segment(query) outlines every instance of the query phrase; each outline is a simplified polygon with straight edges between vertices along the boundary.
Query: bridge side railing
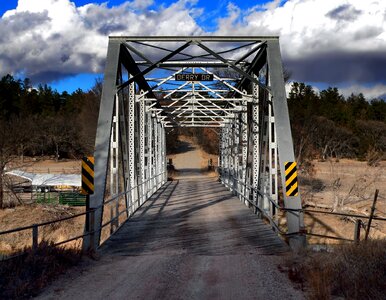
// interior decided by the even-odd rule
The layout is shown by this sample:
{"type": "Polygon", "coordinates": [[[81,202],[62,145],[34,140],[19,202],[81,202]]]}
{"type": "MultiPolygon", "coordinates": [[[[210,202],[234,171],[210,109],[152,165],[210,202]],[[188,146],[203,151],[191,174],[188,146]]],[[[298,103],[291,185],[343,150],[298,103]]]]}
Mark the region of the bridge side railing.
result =
{"type": "MultiPolygon", "coordinates": [[[[296,235],[302,235],[320,237],[322,238],[338,240],[350,242],[357,242],[360,238],[360,230],[361,226],[364,226],[363,220],[368,219],[379,221],[386,221],[386,217],[372,216],[368,216],[356,214],[352,214],[337,212],[323,211],[311,209],[294,209],[282,207],[277,203],[268,195],[263,193],[256,188],[240,180],[234,176],[228,176],[231,180],[222,180],[222,182],[226,187],[240,198],[247,202],[249,207],[253,207],[255,214],[258,214],[269,222],[275,232],[284,237],[288,237],[296,235]],[[330,215],[338,217],[347,217],[356,219],[354,227],[354,238],[352,239],[322,234],[318,234],[304,230],[295,232],[285,232],[280,226],[278,222],[278,218],[271,215],[265,210],[259,207],[258,199],[262,199],[263,197],[269,200],[271,206],[275,208],[275,210],[285,213],[300,214],[300,213],[307,214],[319,214],[330,215]],[[257,198],[256,202],[252,201],[257,198]],[[240,192],[240,187],[242,187],[240,192]]],[[[367,223],[366,227],[369,227],[370,222],[367,223]]],[[[366,228],[367,232],[370,228],[366,228]]]]}
{"type": "MultiPolygon", "coordinates": [[[[31,231],[31,247],[33,252],[37,250],[39,243],[39,228],[75,219],[80,217],[85,216],[85,225],[88,219],[93,220],[96,211],[101,209],[105,206],[113,204],[118,201],[122,197],[132,192],[132,190],[136,189],[152,180],[160,178],[157,182],[156,188],[147,195],[143,194],[136,198],[136,202],[132,202],[131,205],[122,210],[118,211],[118,214],[116,215],[108,221],[103,223],[98,231],[97,231],[92,228],[87,228],[83,234],[74,236],[65,240],[51,244],[54,246],[58,246],[93,235],[101,233],[102,229],[111,224],[115,223],[114,230],[110,232],[110,236],[114,234],[123,224],[127,220],[155,193],[166,183],[166,170],[154,176],[149,178],[143,182],[137,185],[132,187],[126,191],[118,194],[108,199],[101,205],[97,207],[89,209],[84,212],[79,213],[66,217],[60,218],[55,220],[38,223],[27,226],[19,227],[3,231],[0,231],[0,237],[8,234],[12,234],[24,231],[31,231]],[[119,223],[119,217],[124,214],[127,214],[127,218],[121,223],[119,223]],[[145,201],[140,201],[141,197],[145,201]]],[[[10,259],[24,254],[23,253],[21,248],[16,255],[0,256],[0,261],[10,259]]],[[[90,222],[91,225],[94,222],[90,222]]]]}
{"type": "MultiPolygon", "coordinates": [[[[157,191],[166,183],[166,171],[164,171],[152,177],[151,177],[139,184],[124,192],[117,194],[106,200],[103,204],[103,206],[111,205],[119,208],[119,203],[120,199],[133,191],[133,190],[138,189],[140,192],[140,194],[136,196],[130,204],[130,205],[123,209],[117,211],[116,215],[106,222],[102,222],[100,230],[98,230],[98,234],[101,234],[101,231],[109,225],[111,225],[110,236],[114,234],[124,223],[128,219],[157,191]],[[155,178],[156,184],[153,190],[148,191],[142,187],[155,178]],[[128,216],[120,223],[120,217],[125,214],[128,216]]],[[[93,210],[100,209],[99,207],[93,210]]],[[[92,228],[90,231],[94,231],[92,228]]]]}

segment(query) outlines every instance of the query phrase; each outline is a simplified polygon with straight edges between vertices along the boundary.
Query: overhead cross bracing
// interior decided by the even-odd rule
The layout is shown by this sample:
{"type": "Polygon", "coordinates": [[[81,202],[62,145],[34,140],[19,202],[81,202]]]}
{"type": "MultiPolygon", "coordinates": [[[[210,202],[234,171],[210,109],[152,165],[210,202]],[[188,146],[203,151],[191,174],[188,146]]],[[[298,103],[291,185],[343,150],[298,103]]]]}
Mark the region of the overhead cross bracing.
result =
{"type": "Polygon", "coordinates": [[[152,111],[160,122],[166,127],[223,127],[235,117],[235,113],[242,111],[246,102],[252,102],[253,95],[246,92],[247,84],[246,80],[253,81],[262,87],[268,89],[257,79],[253,78],[250,71],[263,54],[266,47],[266,41],[258,38],[222,39],[205,37],[188,39],[180,38],[142,38],[138,37],[128,38],[113,37],[109,40],[121,41],[127,52],[135,62],[139,72],[131,78],[120,84],[119,89],[127,87],[130,83],[135,81],[136,77],[146,81],[148,85],[141,86],[137,101],[146,101],[148,111],[152,111]],[[185,81],[177,80],[180,75],[184,75],[185,81]]]}
{"type": "MultiPolygon", "coordinates": [[[[171,37],[110,37],[108,50],[95,149],[95,193],[91,199],[91,207],[97,208],[94,227],[98,234],[93,244],[99,244],[104,204],[112,199],[122,199],[128,218],[166,181],[166,131],[176,127],[213,127],[220,136],[219,171],[221,181],[247,205],[255,207],[256,212],[269,219],[273,227],[280,232],[278,212],[283,205],[286,209],[286,233],[295,244],[302,240],[303,217],[299,211],[289,211],[301,209],[293,147],[289,121],[278,37],[249,37],[245,36],[223,37],[216,36],[171,37]],[[292,166],[287,174],[284,166],[292,166]]],[[[114,208],[110,208],[112,218],[119,221],[119,200],[114,208]]]]}

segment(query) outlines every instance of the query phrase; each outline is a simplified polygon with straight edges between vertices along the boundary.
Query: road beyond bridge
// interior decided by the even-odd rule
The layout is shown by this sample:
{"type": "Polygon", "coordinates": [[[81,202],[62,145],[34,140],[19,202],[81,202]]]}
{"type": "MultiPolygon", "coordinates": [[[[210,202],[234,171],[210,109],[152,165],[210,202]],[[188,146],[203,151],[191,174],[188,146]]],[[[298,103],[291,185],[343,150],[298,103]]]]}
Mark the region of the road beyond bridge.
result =
{"type": "Polygon", "coordinates": [[[180,172],[177,180],[168,182],[156,193],[100,248],[101,260],[91,264],[80,274],[75,275],[71,278],[57,283],[41,296],[42,299],[209,299],[303,299],[302,293],[294,289],[286,275],[278,270],[277,266],[281,259],[281,255],[289,251],[289,247],[260,219],[214,177],[207,176],[199,172],[201,163],[198,149],[190,146],[190,150],[179,155],[176,160],[186,172],[180,172]]]}

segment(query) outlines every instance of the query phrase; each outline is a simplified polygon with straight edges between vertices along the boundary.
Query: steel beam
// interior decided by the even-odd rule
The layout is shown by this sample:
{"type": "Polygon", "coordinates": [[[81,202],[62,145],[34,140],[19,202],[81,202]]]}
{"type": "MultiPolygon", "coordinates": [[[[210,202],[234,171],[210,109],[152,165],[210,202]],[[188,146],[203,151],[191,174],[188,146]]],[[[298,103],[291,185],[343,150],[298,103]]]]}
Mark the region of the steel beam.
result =
{"type": "Polygon", "coordinates": [[[116,92],[116,86],[118,82],[118,77],[120,49],[120,41],[109,41],[105,68],[103,88],[101,97],[100,110],[98,121],[95,146],[94,185],[95,186],[94,193],[90,198],[90,209],[96,209],[94,216],[94,224],[90,224],[90,228],[94,228],[95,234],[85,237],[83,241],[83,250],[94,249],[94,250],[98,247],[100,240],[101,225],[103,212],[103,205],[106,186],[107,171],[111,133],[114,104],[113,98],[114,99],[116,92]]]}
{"type": "Polygon", "coordinates": [[[144,42],[176,42],[180,41],[181,42],[185,41],[186,42],[190,41],[215,42],[250,42],[257,41],[257,42],[274,40],[275,41],[280,38],[277,36],[110,36],[109,39],[110,41],[114,41],[122,43],[125,42],[133,42],[137,41],[144,42]]]}
{"type": "MultiPolygon", "coordinates": [[[[281,58],[279,42],[278,41],[267,41],[267,60],[269,68],[269,79],[271,88],[272,102],[274,112],[277,137],[276,137],[278,149],[280,170],[281,170],[281,180],[283,187],[283,195],[285,207],[292,209],[301,209],[302,206],[299,192],[297,196],[289,197],[286,195],[285,188],[286,177],[284,171],[286,162],[295,162],[293,143],[289,118],[285,88],[283,74],[283,70],[281,58]]],[[[287,225],[289,233],[302,231],[304,227],[303,213],[287,212],[287,225]]],[[[293,247],[302,246],[305,244],[305,236],[295,235],[290,241],[293,245],[293,247]]]]}

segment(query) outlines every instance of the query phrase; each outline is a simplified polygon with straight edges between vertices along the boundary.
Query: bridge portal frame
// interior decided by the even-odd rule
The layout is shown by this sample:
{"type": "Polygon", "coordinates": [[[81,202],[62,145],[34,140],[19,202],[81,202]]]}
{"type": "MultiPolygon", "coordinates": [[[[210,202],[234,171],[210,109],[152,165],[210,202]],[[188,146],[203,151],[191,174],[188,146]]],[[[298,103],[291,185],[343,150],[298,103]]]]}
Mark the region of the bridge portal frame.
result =
{"type": "MultiPolygon", "coordinates": [[[[268,217],[274,228],[278,229],[277,219],[280,197],[283,201],[287,220],[287,233],[291,245],[297,247],[305,243],[305,238],[301,233],[304,226],[302,213],[290,209],[298,210],[302,208],[299,192],[289,195],[286,186],[286,165],[295,163],[278,36],[161,36],[155,37],[143,36],[109,37],[95,148],[95,191],[90,200],[90,208],[95,210],[95,216],[89,225],[97,234],[85,237],[84,248],[96,249],[100,245],[105,203],[113,199],[124,198],[126,216],[130,217],[167,179],[166,166],[166,129],[170,127],[212,127],[220,129],[219,171],[221,181],[243,201],[249,206],[254,203],[256,214],[268,217]],[[176,74],[185,72],[211,74],[218,86],[197,82],[180,84],[178,88],[160,89],[166,82],[170,84],[176,74]],[[157,82],[151,86],[152,79],[144,76],[158,70],[168,70],[174,72],[163,78],[159,77],[157,82]],[[237,78],[228,79],[216,74],[215,69],[231,69],[237,78]],[[153,53],[148,54],[142,49],[147,47],[166,53],[160,57],[153,53]],[[221,43],[234,44],[230,50],[221,49],[221,43]],[[225,57],[225,53],[237,52],[239,57],[225,57]],[[162,43],[172,44],[173,49],[162,47],[162,43]],[[279,177],[283,193],[279,198],[279,177]],[[185,52],[192,48],[196,48],[190,55],[185,52]]],[[[117,230],[120,220],[119,201],[115,201],[115,207],[110,206],[111,232],[117,230]]]]}

